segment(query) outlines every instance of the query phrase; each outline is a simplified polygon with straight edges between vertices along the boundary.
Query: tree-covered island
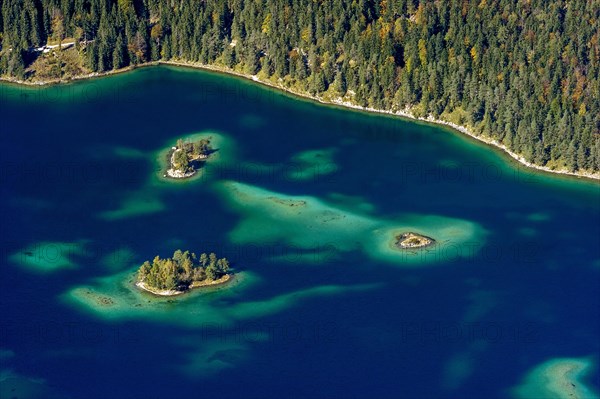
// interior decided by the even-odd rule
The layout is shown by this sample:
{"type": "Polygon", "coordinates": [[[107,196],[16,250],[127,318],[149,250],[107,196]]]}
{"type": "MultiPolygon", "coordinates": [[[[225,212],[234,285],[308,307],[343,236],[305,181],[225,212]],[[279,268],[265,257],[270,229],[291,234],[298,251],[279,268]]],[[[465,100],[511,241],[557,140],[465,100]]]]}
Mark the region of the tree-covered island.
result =
{"type": "Polygon", "coordinates": [[[169,167],[166,173],[166,176],[177,179],[187,178],[193,176],[196,172],[214,151],[211,145],[210,138],[205,138],[195,141],[186,141],[179,139],[175,147],[172,147],[169,157],[169,167]]]}
{"type": "Polygon", "coordinates": [[[139,268],[136,285],[140,288],[158,295],[169,296],[181,294],[194,288],[225,283],[231,279],[229,261],[225,258],[217,258],[215,253],[202,253],[198,258],[195,253],[187,251],[183,252],[177,249],[171,258],[162,259],[157,255],[152,262],[146,261],[139,268]]]}

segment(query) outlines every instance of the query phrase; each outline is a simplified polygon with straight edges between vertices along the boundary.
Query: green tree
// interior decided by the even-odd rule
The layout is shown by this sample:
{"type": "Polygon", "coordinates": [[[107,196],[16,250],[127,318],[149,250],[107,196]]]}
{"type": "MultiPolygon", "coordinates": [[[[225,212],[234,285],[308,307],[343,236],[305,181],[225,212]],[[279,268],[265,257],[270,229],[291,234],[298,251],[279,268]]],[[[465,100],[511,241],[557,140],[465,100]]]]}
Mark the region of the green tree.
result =
{"type": "Polygon", "coordinates": [[[189,167],[189,163],[188,156],[185,151],[177,149],[173,154],[173,162],[175,167],[179,170],[186,171],[189,167]]]}
{"type": "Polygon", "coordinates": [[[209,265],[205,270],[206,277],[209,281],[213,281],[217,278],[217,274],[218,272],[215,265],[209,265]]]}
{"type": "Polygon", "coordinates": [[[225,258],[223,258],[218,260],[216,265],[219,273],[221,275],[227,274],[229,270],[229,263],[227,259],[225,258]]]}

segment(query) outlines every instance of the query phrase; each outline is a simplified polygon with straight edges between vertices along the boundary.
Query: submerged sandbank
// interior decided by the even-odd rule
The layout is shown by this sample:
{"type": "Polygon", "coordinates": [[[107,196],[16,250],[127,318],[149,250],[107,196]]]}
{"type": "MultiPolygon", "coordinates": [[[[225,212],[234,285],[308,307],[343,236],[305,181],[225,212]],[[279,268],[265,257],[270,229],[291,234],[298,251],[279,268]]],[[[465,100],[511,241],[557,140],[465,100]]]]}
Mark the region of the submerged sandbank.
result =
{"type": "Polygon", "coordinates": [[[342,295],[346,293],[363,291],[378,288],[378,284],[336,285],[323,285],[289,291],[261,298],[260,293],[251,300],[245,299],[249,290],[260,284],[261,280],[258,275],[248,271],[237,272],[234,279],[226,284],[191,290],[189,294],[170,297],[151,295],[135,286],[136,278],[133,270],[95,279],[89,284],[76,286],[64,293],[60,298],[65,304],[105,320],[147,320],[187,326],[204,326],[211,324],[225,327],[234,325],[236,322],[258,318],[284,311],[304,300],[320,296],[342,295]]]}
{"type": "Polygon", "coordinates": [[[592,370],[595,366],[591,359],[587,358],[558,358],[547,361],[531,370],[523,380],[522,384],[512,390],[514,398],[529,399],[535,398],[554,399],[599,399],[598,394],[585,384],[585,378],[592,370]]]}
{"type": "Polygon", "coordinates": [[[401,265],[414,265],[439,261],[444,261],[475,255],[486,239],[486,231],[474,222],[434,215],[416,215],[406,214],[388,219],[335,206],[312,196],[294,196],[267,190],[260,187],[233,181],[218,182],[216,188],[228,205],[243,217],[230,233],[230,239],[236,244],[270,245],[281,241],[298,253],[318,253],[325,249],[327,253],[359,250],[371,258],[401,265]],[[408,249],[401,251],[389,244],[400,234],[407,232],[420,232],[425,237],[435,237],[436,245],[418,250],[408,249]]]}
{"type": "Polygon", "coordinates": [[[140,190],[141,191],[131,193],[122,199],[119,206],[115,209],[104,211],[98,214],[98,217],[107,221],[117,221],[125,219],[144,216],[164,211],[166,207],[157,193],[153,193],[140,190]]]}
{"type": "Polygon", "coordinates": [[[84,242],[58,242],[44,241],[32,244],[9,256],[10,261],[17,264],[27,270],[40,273],[51,273],[67,269],[75,269],[79,266],[72,259],[77,256],[85,256],[84,242]]]}
{"type": "Polygon", "coordinates": [[[287,171],[287,177],[293,180],[301,181],[306,180],[315,179],[321,176],[331,174],[337,171],[339,167],[334,161],[333,156],[337,150],[333,148],[327,148],[325,149],[304,151],[294,155],[291,158],[291,169],[287,171]]]}

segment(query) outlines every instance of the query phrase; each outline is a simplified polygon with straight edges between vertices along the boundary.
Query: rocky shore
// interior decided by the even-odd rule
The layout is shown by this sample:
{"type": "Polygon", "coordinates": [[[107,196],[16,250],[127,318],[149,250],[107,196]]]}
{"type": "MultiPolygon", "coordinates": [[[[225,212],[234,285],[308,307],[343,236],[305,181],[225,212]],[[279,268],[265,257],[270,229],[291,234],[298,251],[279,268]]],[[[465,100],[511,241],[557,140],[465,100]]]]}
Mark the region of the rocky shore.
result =
{"type": "Polygon", "coordinates": [[[161,290],[150,287],[143,282],[139,281],[135,284],[138,288],[158,296],[177,296],[198,288],[205,287],[212,287],[224,284],[229,282],[233,279],[231,274],[227,274],[215,280],[205,280],[201,282],[194,282],[190,284],[187,290],[161,290]]]}
{"type": "Polygon", "coordinates": [[[431,246],[435,244],[435,239],[415,233],[411,232],[407,232],[397,235],[395,238],[395,246],[400,249],[419,249],[431,246]]]}

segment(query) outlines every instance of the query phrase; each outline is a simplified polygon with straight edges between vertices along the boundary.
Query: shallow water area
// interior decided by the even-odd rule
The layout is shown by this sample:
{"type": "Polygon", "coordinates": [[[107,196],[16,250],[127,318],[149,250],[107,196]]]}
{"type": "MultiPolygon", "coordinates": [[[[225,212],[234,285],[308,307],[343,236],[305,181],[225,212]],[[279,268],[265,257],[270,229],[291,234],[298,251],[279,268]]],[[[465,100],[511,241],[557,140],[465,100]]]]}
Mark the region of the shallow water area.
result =
{"type": "Polygon", "coordinates": [[[154,319],[174,323],[197,325],[209,323],[223,323],[230,322],[227,309],[220,311],[218,306],[213,305],[214,301],[222,300],[223,296],[235,296],[252,284],[258,278],[250,273],[239,272],[227,285],[195,289],[178,296],[168,297],[158,296],[143,290],[135,286],[137,280],[136,272],[131,270],[110,276],[95,279],[94,284],[75,287],[63,295],[63,300],[67,303],[105,319],[154,319]]]}
{"type": "Polygon", "coordinates": [[[231,205],[243,214],[244,218],[231,233],[231,238],[234,242],[270,245],[274,242],[284,242],[297,249],[345,251],[359,250],[376,259],[400,264],[425,263],[436,261],[447,261],[451,256],[460,257],[472,257],[484,243],[486,235],[485,230],[471,222],[431,215],[408,215],[394,219],[378,219],[372,216],[335,207],[313,197],[305,196],[294,196],[278,193],[236,182],[225,181],[217,188],[231,205]],[[436,245],[419,251],[413,250],[401,251],[392,244],[399,232],[416,230],[435,237],[436,245]]]}
{"type": "Polygon", "coordinates": [[[537,397],[564,399],[574,398],[589,399],[596,399],[600,397],[597,393],[586,384],[585,379],[590,370],[597,366],[592,358],[577,358],[573,359],[563,358],[559,358],[546,361],[533,369],[527,376],[522,384],[513,390],[514,397],[523,399],[537,397]]]}
{"type": "Polygon", "coordinates": [[[40,273],[51,273],[66,269],[74,269],[79,266],[71,258],[85,254],[84,247],[84,243],[80,242],[41,242],[32,244],[8,257],[14,263],[30,271],[40,273]]]}

